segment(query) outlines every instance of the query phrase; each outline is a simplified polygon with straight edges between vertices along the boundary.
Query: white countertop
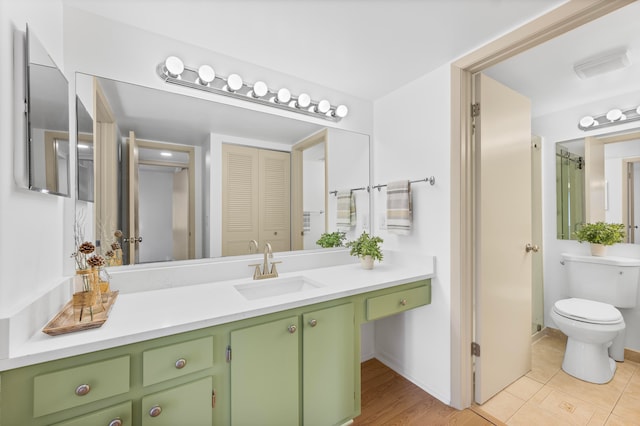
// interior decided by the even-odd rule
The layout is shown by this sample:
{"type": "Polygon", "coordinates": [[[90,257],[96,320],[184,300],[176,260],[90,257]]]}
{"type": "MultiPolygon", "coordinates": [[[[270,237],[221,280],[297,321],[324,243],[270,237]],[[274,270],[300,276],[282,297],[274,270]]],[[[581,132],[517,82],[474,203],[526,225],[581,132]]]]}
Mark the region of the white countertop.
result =
{"type": "Polygon", "coordinates": [[[81,354],[217,325],[358,294],[434,277],[434,257],[428,256],[412,257],[411,261],[394,256],[394,258],[375,265],[374,270],[363,270],[359,263],[283,273],[276,280],[302,276],[320,285],[320,287],[304,291],[252,300],[248,300],[235,289],[235,285],[243,283],[263,284],[273,279],[255,281],[248,278],[122,294],[117,297],[106,323],[99,328],[55,336],[50,336],[40,331],[18,347],[11,348],[9,359],[0,359],[0,371],[81,354]]]}

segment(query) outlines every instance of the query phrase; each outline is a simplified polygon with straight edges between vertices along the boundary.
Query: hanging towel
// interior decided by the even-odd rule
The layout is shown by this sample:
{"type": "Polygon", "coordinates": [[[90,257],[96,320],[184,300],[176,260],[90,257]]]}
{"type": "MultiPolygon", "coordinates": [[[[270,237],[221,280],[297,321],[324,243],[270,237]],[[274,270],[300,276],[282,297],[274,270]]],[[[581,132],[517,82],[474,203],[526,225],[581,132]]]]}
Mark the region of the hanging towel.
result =
{"type": "Polygon", "coordinates": [[[398,181],[387,183],[387,230],[391,233],[402,235],[409,235],[412,225],[412,201],[411,186],[409,180],[398,181]]]}
{"type": "Polygon", "coordinates": [[[336,223],[339,229],[349,229],[356,225],[356,210],[355,195],[352,191],[348,190],[346,191],[340,191],[336,194],[337,198],[337,221],[336,223]]]}

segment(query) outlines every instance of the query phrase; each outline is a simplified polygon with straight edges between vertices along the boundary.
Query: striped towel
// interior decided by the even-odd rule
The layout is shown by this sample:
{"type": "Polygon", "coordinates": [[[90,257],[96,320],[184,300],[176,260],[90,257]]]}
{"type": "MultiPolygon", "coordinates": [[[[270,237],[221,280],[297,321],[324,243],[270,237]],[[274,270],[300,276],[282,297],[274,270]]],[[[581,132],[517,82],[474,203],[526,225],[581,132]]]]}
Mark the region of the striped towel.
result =
{"type": "Polygon", "coordinates": [[[356,225],[356,210],[355,195],[352,191],[348,190],[346,191],[339,191],[337,194],[337,220],[336,224],[339,229],[349,229],[356,225]]]}
{"type": "Polygon", "coordinates": [[[412,222],[412,203],[411,186],[409,180],[391,182],[387,184],[387,230],[391,233],[402,235],[407,235],[411,232],[412,222]]]}
{"type": "Polygon", "coordinates": [[[303,214],[303,232],[310,232],[311,230],[311,216],[310,218],[311,213],[308,211],[304,211],[303,214]]]}

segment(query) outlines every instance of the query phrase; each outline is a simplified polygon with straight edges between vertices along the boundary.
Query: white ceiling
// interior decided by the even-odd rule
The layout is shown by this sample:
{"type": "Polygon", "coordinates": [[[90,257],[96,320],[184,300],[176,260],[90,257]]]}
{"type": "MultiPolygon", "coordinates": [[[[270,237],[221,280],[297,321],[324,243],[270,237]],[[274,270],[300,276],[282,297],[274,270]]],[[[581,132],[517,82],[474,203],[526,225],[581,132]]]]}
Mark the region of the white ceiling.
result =
{"type": "Polygon", "coordinates": [[[564,0],[275,0],[62,0],[67,4],[102,16],[300,78],[363,99],[372,101],[463,55],[534,18],[562,4],[564,0]]]}
{"type": "Polygon", "coordinates": [[[636,104],[630,105],[616,104],[616,99],[628,98],[627,94],[640,91],[640,32],[638,31],[640,19],[640,2],[635,2],[623,8],[507,60],[485,71],[488,75],[532,99],[532,112],[534,117],[548,114],[601,100],[601,111],[584,111],[584,115],[604,113],[614,107],[637,107],[640,103],[640,98],[635,99],[636,104]],[[592,56],[619,47],[628,48],[631,66],[605,74],[582,80],[575,73],[573,69],[574,64],[592,56]]]}

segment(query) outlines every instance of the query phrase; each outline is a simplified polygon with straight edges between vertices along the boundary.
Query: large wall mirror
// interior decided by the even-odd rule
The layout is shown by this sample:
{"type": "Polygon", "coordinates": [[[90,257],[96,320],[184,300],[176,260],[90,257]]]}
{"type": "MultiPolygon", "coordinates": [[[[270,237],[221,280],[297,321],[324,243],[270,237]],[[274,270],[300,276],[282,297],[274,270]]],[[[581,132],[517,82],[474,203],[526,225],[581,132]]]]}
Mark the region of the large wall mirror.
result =
{"type": "Polygon", "coordinates": [[[351,223],[337,227],[337,193],[369,186],[370,136],[174,93],[79,73],[75,77],[78,100],[78,191],[77,216],[83,223],[86,238],[98,241],[103,255],[113,247],[122,247],[122,264],[133,264],[260,253],[268,241],[276,252],[319,248],[315,243],[321,233],[343,230],[350,238],[370,228],[369,195],[366,190],[353,191],[355,215],[351,223]]]}
{"type": "Polygon", "coordinates": [[[68,82],[32,31],[27,26],[26,33],[26,69],[25,82],[27,127],[26,132],[27,139],[29,188],[36,191],[66,196],[70,196],[70,166],[68,82]]]}
{"type": "Polygon", "coordinates": [[[640,243],[640,131],[634,130],[556,143],[556,167],[557,233],[558,239],[575,239],[574,232],[581,224],[603,220],[612,223],[623,223],[627,230],[626,243],[640,243]]]}

